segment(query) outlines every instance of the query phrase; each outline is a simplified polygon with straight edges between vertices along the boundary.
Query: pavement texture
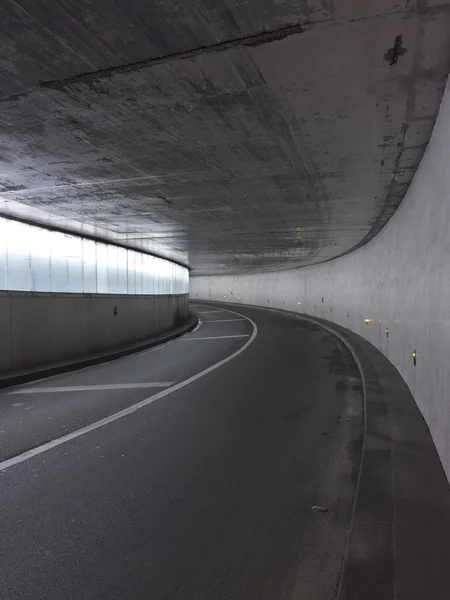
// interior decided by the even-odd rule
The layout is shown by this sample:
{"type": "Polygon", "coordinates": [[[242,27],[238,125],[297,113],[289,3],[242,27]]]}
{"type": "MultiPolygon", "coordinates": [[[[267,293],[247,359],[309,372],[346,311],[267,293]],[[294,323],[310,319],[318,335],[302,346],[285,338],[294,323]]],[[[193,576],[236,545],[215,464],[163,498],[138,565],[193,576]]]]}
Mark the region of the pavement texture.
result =
{"type": "Polygon", "coordinates": [[[353,348],[362,374],[365,399],[366,428],[362,463],[354,516],[339,596],[339,600],[420,600],[424,598],[443,600],[450,598],[450,581],[447,568],[450,563],[450,488],[428,428],[407,386],[393,365],[371,344],[360,336],[340,326],[317,319],[312,321],[330,327],[353,348]]]}
{"type": "Polygon", "coordinates": [[[203,325],[195,331],[155,349],[101,365],[4,390],[0,394],[0,498],[2,519],[0,523],[0,598],[7,600],[101,600],[279,599],[328,600],[337,596],[351,525],[363,443],[362,387],[359,371],[349,350],[340,340],[317,325],[293,317],[246,307],[197,307],[203,325]],[[148,399],[148,403],[138,410],[14,465],[6,461],[148,399]],[[177,384],[210,369],[183,387],[177,384]],[[239,355],[213,368],[240,350],[239,355]]]}
{"type": "Polygon", "coordinates": [[[394,366],[369,342],[357,334],[335,323],[326,320],[273,309],[261,309],[266,313],[291,315],[299,321],[319,325],[338,338],[349,348],[359,367],[364,393],[365,430],[360,475],[358,480],[354,513],[350,530],[343,571],[337,595],[339,600],[420,600],[427,598],[446,600],[450,597],[450,581],[447,568],[450,563],[450,488],[428,427],[408,387],[394,366]]]}

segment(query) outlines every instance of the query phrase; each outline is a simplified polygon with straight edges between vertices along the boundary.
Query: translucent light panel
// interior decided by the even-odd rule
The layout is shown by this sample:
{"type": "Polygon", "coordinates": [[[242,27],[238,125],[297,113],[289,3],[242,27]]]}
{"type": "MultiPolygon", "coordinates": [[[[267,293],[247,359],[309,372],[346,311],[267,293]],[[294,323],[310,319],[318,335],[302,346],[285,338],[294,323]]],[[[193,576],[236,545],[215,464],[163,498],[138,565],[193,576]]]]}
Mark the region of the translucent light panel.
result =
{"type": "Polygon", "coordinates": [[[188,293],[189,274],[186,268],[165,260],[132,250],[53,231],[0,217],[0,289],[22,291],[92,293],[125,294],[181,294],[188,293]]]}

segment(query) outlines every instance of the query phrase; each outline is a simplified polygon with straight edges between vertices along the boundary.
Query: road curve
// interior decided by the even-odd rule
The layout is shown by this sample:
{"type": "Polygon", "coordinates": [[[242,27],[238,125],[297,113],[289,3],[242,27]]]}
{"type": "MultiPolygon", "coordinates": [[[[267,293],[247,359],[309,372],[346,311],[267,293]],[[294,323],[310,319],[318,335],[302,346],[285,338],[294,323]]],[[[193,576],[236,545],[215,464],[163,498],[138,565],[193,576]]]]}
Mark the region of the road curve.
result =
{"type": "Polygon", "coordinates": [[[291,316],[245,307],[221,307],[196,304],[203,324],[194,332],[155,349],[108,363],[5,390],[0,393],[0,565],[0,598],[7,600],[143,600],[224,600],[325,600],[335,599],[347,543],[360,460],[362,436],[362,393],[358,369],[345,345],[320,327],[291,316]]]}

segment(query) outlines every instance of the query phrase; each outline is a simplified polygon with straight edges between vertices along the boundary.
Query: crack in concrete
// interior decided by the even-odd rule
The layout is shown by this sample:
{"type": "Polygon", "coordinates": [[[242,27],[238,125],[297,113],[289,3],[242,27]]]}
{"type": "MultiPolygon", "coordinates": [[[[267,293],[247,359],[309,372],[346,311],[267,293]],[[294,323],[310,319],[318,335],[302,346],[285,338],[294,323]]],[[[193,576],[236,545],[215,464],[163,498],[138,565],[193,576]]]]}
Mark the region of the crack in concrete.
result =
{"type": "MultiPolygon", "coordinates": [[[[240,46],[258,46],[281,40],[292,35],[306,32],[315,26],[336,26],[353,23],[383,19],[387,17],[417,12],[422,15],[432,15],[450,11],[450,5],[440,5],[425,8],[420,5],[419,9],[412,7],[400,10],[393,10],[386,14],[381,13],[373,15],[344,20],[325,19],[313,21],[306,21],[302,24],[289,25],[275,30],[262,32],[210,45],[168,54],[161,56],[98,70],[87,72],[56,80],[40,81],[37,85],[42,89],[49,89],[62,90],[65,86],[85,81],[91,81],[117,74],[129,72],[149,67],[166,62],[188,58],[211,52],[220,52],[240,46]]],[[[26,96],[32,92],[33,88],[26,91],[0,98],[0,102],[16,101],[26,96]]]]}
{"type": "Polygon", "coordinates": [[[269,43],[282,40],[289,36],[306,32],[305,25],[296,24],[291,25],[271,31],[267,31],[206,46],[202,46],[194,49],[169,54],[164,56],[152,58],[146,60],[108,68],[101,70],[80,74],[64,79],[44,82],[40,82],[40,87],[60,90],[64,86],[107,77],[113,75],[124,73],[149,67],[166,62],[194,57],[205,53],[220,52],[241,46],[250,47],[256,47],[269,43]]]}
{"type": "MultiPolygon", "coordinates": [[[[172,61],[195,57],[202,54],[217,52],[221,52],[241,46],[248,47],[255,47],[282,40],[290,36],[309,31],[314,26],[336,26],[345,24],[345,21],[338,21],[331,19],[306,21],[302,24],[298,23],[270,31],[266,31],[205,46],[173,53],[140,61],[75,75],[64,79],[40,82],[40,87],[61,90],[64,86],[104,78],[112,75],[129,72],[172,61]]],[[[383,13],[349,20],[348,23],[353,23],[374,20],[387,17],[383,13]]],[[[388,16],[412,12],[414,9],[392,11],[388,16]]]]}

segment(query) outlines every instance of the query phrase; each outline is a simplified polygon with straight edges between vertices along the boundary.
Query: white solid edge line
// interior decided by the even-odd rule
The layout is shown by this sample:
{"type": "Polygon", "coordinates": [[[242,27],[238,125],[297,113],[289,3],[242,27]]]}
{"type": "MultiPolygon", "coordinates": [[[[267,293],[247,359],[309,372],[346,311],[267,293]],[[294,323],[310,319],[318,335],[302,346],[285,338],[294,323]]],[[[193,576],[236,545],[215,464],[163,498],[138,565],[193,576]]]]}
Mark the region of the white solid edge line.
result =
{"type": "Polygon", "coordinates": [[[230,361],[236,357],[249,347],[256,337],[258,329],[256,324],[249,318],[239,313],[230,310],[230,312],[246,319],[253,325],[253,331],[250,337],[244,345],[235,352],[217,363],[181,382],[148,398],[141,401],[136,404],[78,430],[29,450],[21,454],[1,462],[0,463],[0,471],[25,461],[85,434],[100,428],[125,416],[129,415],[150,404],[178,390],[215,370],[230,361]]]}
{"type": "Polygon", "coordinates": [[[168,387],[174,384],[176,382],[144,382],[142,383],[128,383],[106,384],[91,385],[69,386],[41,387],[33,387],[18,389],[8,393],[11,395],[47,393],[66,392],[93,391],[111,390],[130,389],[155,388],[158,387],[168,387]]]}
{"type": "Polygon", "coordinates": [[[249,337],[250,334],[241,334],[237,335],[231,335],[219,336],[201,337],[185,338],[181,338],[180,341],[187,341],[208,340],[225,339],[234,338],[238,338],[249,337]]]}
{"type": "MultiPolygon", "coordinates": [[[[223,320],[215,320],[205,321],[205,324],[219,323],[226,322],[233,322],[244,321],[247,319],[225,319],[223,320]]],[[[194,329],[193,333],[195,331],[194,329]]]]}
{"type": "MultiPolygon", "coordinates": [[[[220,312],[228,312],[224,309],[220,309],[222,310],[203,311],[197,311],[199,315],[200,314],[208,314],[220,312]]],[[[231,312],[230,310],[229,312],[231,312]]]]}

